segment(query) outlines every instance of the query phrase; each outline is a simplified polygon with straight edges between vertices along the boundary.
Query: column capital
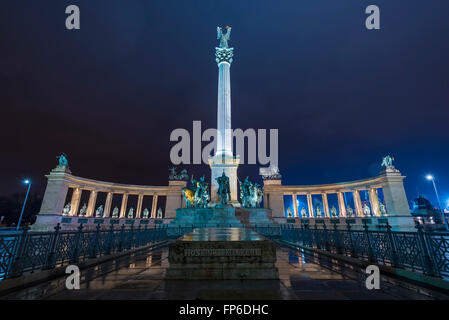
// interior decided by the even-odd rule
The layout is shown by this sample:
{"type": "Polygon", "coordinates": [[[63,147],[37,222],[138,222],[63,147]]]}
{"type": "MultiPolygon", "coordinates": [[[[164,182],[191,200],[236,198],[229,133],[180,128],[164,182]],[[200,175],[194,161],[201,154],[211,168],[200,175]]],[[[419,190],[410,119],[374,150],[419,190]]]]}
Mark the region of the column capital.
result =
{"type": "Polygon", "coordinates": [[[235,48],[222,48],[216,47],[216,54],[215,52],[216,60],[217,64],[219,65],[222,63],[228,63],[229,65],[232,63],[233,59],[233,49],[235,48]]]}

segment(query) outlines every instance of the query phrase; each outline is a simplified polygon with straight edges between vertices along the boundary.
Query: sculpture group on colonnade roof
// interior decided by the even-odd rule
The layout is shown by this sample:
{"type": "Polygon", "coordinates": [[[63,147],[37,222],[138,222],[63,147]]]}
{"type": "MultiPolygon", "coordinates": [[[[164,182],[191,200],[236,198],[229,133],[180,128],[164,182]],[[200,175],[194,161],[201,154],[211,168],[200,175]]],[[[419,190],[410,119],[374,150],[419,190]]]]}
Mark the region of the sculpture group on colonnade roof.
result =
{"type": "Polygon", "coordinates": [[[169,180],[176,181],[187,181],[189,178],[188,174],[186,169],[184,169],[178,174],[177,175],[176,168],[177,167],[173,167],[169,169],[169,180]]]}
{"type": "Polygon", "coordinates": [[[210,199],[209,194],[209,188],[205,181],[205,176],[203,175],[199,180],[195,180],[192,174],[191,179],[192,188],[190,189],[186,187],[182,188],[182,193],[184,197],[187,208],[206,208],[210,199]]]}
{"type": "Polygon", "coordinates": [[[259,173],[262,177],[263,180],[277,180],[281,179],[281,175],[278,167],[277,166],[274,166],[266,168],[261,168],[259,169],[259,173]]]}
{"type": "Polygon", "coordinates": [[[247,208],[259,208],[263,197],[263,191],[261,187],[256,183],[252,183],[248,180],[247,176],[243,183],[239,179],[240,191],[240,195],[241,199],[242,207],[247,208]]]}
{"type": "Polygon", "coordinates": [[[384,157],[383,157],[382,161],[381,166],[386,168],[390,167],[394,167],[393,164],[394,158],[389,155],[388,155],[384,157]]]}
{"type": "Polygon", "coordinates": [[[58,167],[68,167],[68,161],[67,157],[63,152],[61,155],[56,157],[58,160],[58,167]]]}

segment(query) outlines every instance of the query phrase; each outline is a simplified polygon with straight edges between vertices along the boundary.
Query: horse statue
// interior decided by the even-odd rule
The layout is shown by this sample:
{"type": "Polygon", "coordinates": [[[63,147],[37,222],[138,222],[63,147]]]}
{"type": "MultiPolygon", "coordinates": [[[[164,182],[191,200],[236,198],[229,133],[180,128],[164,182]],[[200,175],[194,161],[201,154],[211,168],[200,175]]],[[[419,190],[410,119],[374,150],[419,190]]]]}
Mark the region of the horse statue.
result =
{"type": "MultiPolygon", "coordinates": [[[[203,175],[198,181],[194,179],[192,174],[191,178],[192,190],[186,187],[182,188],[182,193],[184,197],[186,204],[186,208],[206,208],[209,201],[209,195],[208,186],[205,181],[205,176],[203,175]]],[[[186,176],[188,174],[185,172],[186,176]]]]}
{"type": "Polygon", "coordinates": [[[247,176],[243,183],[239,180],[240,188],[240,194],[242,203],[242,207],[249,208],[255,208],[259,207],[263,197],[263,191],[262,189],[257,183],[253,184],[248,180],[247,176]]]}

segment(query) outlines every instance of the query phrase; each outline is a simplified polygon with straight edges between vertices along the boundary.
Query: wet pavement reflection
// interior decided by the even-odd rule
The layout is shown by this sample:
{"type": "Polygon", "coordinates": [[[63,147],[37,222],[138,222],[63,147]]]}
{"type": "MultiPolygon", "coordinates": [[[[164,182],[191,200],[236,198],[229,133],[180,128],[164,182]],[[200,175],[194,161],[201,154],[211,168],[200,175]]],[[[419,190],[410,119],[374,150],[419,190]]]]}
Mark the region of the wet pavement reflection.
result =
{"type": "Polygon", "coordinates": [[[168,245],[154,250],[120,258],[81,271],[81,290],[66,290],[65,285],[65,277],[54,280],[0,298],[3,299],[87,299],[91,300],[114,299],[124,300],[130,299],[274,299],[341,300],[430,299],[426,295],[382,281],[380,290],[369,290],[364,287],[365,279],[364,275],[351,268],[331,259],[305,254],[299,251],[279,246],[277,248],[277,266],[280,276],[280,280],[164,280],[165,271],[168,266],[168,245]]]}

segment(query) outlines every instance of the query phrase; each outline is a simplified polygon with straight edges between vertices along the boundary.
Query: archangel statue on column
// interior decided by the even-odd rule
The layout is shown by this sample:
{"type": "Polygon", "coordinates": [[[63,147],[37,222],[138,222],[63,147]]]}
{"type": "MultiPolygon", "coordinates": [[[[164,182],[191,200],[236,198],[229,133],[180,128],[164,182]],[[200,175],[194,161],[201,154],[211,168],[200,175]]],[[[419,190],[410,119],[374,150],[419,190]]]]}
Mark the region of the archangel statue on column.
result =
{"type": "Polygon", "coordinates": [[[221,27],[217,27],[217,39],[220,40],[220,48],[228,48],[228,41],[230,38],[231,31],[231,27],[229,26],[224,27],[226,28],[227,32],[224,34],[222,29],[221,27]]]}

